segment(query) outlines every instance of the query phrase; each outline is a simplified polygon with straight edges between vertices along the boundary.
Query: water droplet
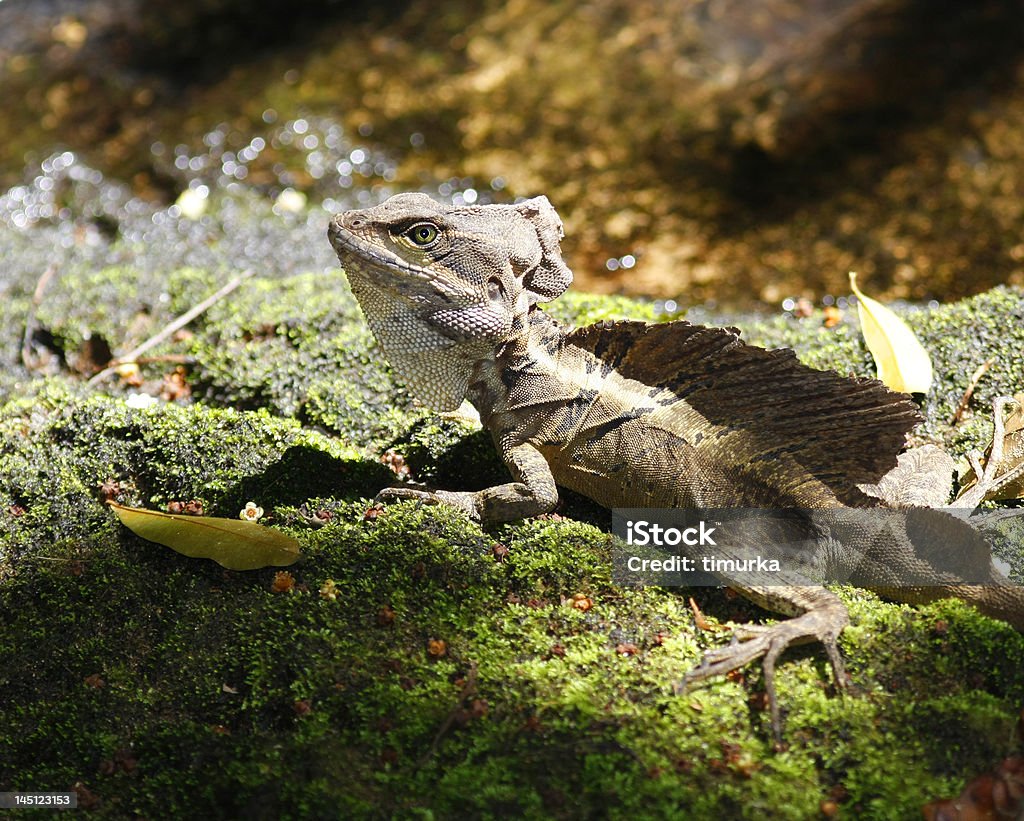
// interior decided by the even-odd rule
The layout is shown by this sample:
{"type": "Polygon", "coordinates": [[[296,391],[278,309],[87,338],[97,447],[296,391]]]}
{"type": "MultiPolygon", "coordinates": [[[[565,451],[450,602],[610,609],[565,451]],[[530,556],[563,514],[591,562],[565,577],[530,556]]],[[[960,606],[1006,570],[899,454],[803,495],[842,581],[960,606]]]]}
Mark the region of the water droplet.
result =
{"type": "Polygon", "coordinates": [[[305,194],[290,188],[285,188],[278,196],[275,201],[274,208],[275,213],[296,213],[300,211],[305,207],[307,199],[305,194]]]}

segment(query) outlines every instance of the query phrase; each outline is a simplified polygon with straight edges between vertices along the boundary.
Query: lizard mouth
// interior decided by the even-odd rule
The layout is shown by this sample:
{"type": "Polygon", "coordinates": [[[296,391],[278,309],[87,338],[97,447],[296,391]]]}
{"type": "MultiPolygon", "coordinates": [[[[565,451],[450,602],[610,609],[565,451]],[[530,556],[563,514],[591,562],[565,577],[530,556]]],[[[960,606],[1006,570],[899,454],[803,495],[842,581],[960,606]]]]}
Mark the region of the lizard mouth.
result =
{"type": "Polygon", "coordinates": [[[470,304],[478,301],[477,295],[463,283],[410,261],[402,256],[377,243],[369,241],[345,225],[344,221],[348,215],[343,213],[335,216],[329,224],[328,236],[346,273],[368,280],[376,287],[387,291],[397,296],[412,298],[416,301],[425,297],[440,297],[446,301],[470,304]]]}
{"type": "Polygon", "coordinates": [[[412,263],[396,254],[366,240],[344,226],[342,220],[345,215],[337,215],[331,220],[328,231],[328,237],[347,273],[352,272],[371,278],[377,284],[383,286],[400,279],[413,278],[433,282],[436,278],[423,268],[412,263]]]}

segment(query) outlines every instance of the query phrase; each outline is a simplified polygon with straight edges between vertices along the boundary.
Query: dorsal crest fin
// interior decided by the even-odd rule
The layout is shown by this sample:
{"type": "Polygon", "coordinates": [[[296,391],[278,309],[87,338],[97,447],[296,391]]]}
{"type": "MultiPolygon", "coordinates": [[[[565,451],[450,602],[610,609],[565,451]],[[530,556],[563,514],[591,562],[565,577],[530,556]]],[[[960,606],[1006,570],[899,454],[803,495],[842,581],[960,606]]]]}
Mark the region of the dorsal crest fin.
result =
{"type": "Polygon", "coordinates": [[[817,370],[801,364],[790,349],[768,350],[743,343],[737,330],[701,326],[682,321],[654,324],[633,321],[605,322],[572,331],[566,341],[593,354],[627,378],[672,391],[717,427],[748,432],[740,447],[751,452],[737,455],[741,458],[763,458],[773,452],[785,452],[826,484],[843,504],[860,505],[873,503],[856,485],[876,482],[895,465],[906,435],[922,418],[908,396],[890,391],[875,379],[845,378],[834,372],[817,370]]]}

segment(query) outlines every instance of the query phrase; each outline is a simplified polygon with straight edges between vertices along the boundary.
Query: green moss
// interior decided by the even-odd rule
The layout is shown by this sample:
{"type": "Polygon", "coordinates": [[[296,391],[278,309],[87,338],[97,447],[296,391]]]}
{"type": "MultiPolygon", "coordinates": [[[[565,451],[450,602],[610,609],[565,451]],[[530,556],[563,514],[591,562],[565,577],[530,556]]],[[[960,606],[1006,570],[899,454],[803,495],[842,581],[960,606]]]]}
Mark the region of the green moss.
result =
{"type": "Polygon", "coordinates": [[[212,309],[200,333],[193,340],[190,352],[196,362],[193,372],[198,394],[205,402],[250,408],[264,407],[279,415],[297,415],[305,422],[330,429],[350,441],[367,444],[381,450],[405,429],[415,405],[406,391],[391,380],[389,367],[378,351],[343,277],[309,274],[281,280],[256,279],[235,298],[221,302],[212,309]]]}
{"type": "MultiPolygon", "coordinates": [[[[46,642],[47,654],[29,656],[4,645],[5,735],[0,747],[4,781],[16,786],[84,781],[103,801],[100,816],[216,814],[402,814],[428,810],[438,816],[516,813],[529,817],[648,816],[680,811],[695,816],[815,818],[819,802],[839,783],[861,817],[904,817],[988,761],[1014,719],[1020,691],[967,685],[948,676],[912,698],[891,681],[936,660],[880,657],[855,630],[844,640],[860,693],[841,699],[825,691],[815,653],[787,662],[780,670],[780,693],[786,708],[788,750],[773,754],[765,714],[748,706],[746,692],[758,682],[718,681],[679,697],[671,689],[700,656],[684,596],[661,589],[618,591],[608,581],[606,536],[573,522],[533,522],[501,529],[510,551],[502,563],[489,550],[493,538],[459,520],[413,504],[393,505],[373,521],[364,521],[362,504],[337,506],[333,521],[317,531],[297,531],[306,558],[291,569],[298,583],[291,593],[271,593],[272,570],[231,574],[208,562],[193,562],[125,535],[98,544],[80,568],[44,561],[5,583],[0,598],[11,619],[3,640],[46,642]],[[931,749],[937,726],[941,737],[984,738],[979,748],[960,755],[952,743],[931,749]],[[328,578],[336,582],[337,599],[323,598],[318,592],[328,578]],[[590,610],[571,606],[574,593],[588,596],[590,610]],[[429,641],[445,641],[444,655],[431,656],[429,641]],[[862,667],[859,646],[874,660],[862,667]]],[[[954,605],[941,611],[953,635],[976,646],[966,663],[985,666],[1024,641],[1008,631],[997,644],[967,634],[992,623],[954,605]]],[[[906,623],[896,640],[926,636],[935,616],[864,602],[855,612],[880,624],[894,610],[906,623]]]]}
{"type": "Polygon", "coordinates": [[[997,396],[1018,393],[1024,385],[1024,290],[1000,287],[978,296],[916,315],[912,325],[933,358],[936,378],[924,409],[927,420],[925,432],[949,437],[951,420],[977,369],[990,359],[992,364],[978,381],[968,408],[967,419],[983,417],[989,424],[980,441],[982,447],[991,436],[991,404],[997,396]]]}
{"type": "MultiPolygon", "coordinates": [[[[124,353],[154,334],[176,317],[224,284],[209,273],[189,268],[177,270],[164,276],[154,276],[149,272],[129,265],[92,270],[78,270],[72,267],[50,283],[38,308],[36,319],[39,327],[45,331],[48,349],[73,370],[90,373],[105,362],[104,356],[112,350],[124,353]]],[[[16,298],[16,302],[8,307],[13,327],[23,331],[29,300],[16,298]]],[[[175,348],[173,342],[154,352],[162,353],[175,348]]]]}
{"type": "Polygon", "coordinates": [[[250,498],[296,503],[325,492],[366,494],[386,480],[384,466],[363,460],[360,454],[299,425],[296,421],[272,417],[263,409],[248,412],[161,403],[145,409],[131,408],[123,399],[85,393],[56,380],[40,387],[32,398],[13,400],[0,409],[0,429],[6,444],[0,455],[0,531],[5,537],[3,559],[26,549],[41,549],[53,541],[75,541],[85,535],[110,534],[114,519],[100,502],[100,484],[116,482],[115,497],[128,503],[162,507],[172,500],[200,500],[207,514],[232,516],[250,498]]]}
{"type": "Polygon", "coordinates": [[[582,327],[604,320],[630,319],[648,321],[657,321],[665,318],[656,309],[655,304],[648,301],[610,295],[596,295],[571,291],[564,294],[551,304],[543,306],[544,310],[561,323],[582,327]]]}
{"type": "MultiPolygon", "coordinates": [[[[845,697],[834,692],[822,652],[813,646],[787,653],[776,676],[786,727],[786,748],[774,750],[758,667],[675,694],[705,648],[729,639],[694,628],[689,596],[712,621],[766,617],[714,590],[623,589],[612,585],[607,531],[574,519],[542,519],[482,530],[451,510],[405,502],[369,513],[367,499],[391,478],[374,453],[393,446],[422,480],[467,488],[505,479],[486,432],[403,404],[389,416],[382,409],[393,388],[342,290],[312,305],[318,278],[297,276],[271,287],[263,283],[210,313],[187,344],[197,359],[197,402],[139,409],[66,378],[13,383],[0,410],[0,659],[0,782],[14,789],[63,788],[80,781],[99,797],[98,817],[393,817],[819,817],[821,802],[838,796],[843,813],[864,818],[912,818],[926,801],[951,795],[1014,749],[1013,732],[1023,694],[1024,636],[954,600],[915,608],[884,603],[865,591],[841,589],[853,621],[841,640],[853,687],[845,697]],[[175,499],[202,499],[208,513],[231,516],[251,498],[302,543],[291,593],[273,593],[274,569],[236,574],[140,540],[119,526],[99,500],[102,481],[118,481],[123,501],[158,508],[175,499]],[[323,527],[307,528],[302,506],[325,514],[323,527]]],[[[792,338],[806,353],[828,338],[841,341],[826,357],[865,356],[855,335],[770,319],[748,330],[765,338],[792,338]]],[[[976,311],[1013,310],[1008,291],[971,304],[976,311]]]]}

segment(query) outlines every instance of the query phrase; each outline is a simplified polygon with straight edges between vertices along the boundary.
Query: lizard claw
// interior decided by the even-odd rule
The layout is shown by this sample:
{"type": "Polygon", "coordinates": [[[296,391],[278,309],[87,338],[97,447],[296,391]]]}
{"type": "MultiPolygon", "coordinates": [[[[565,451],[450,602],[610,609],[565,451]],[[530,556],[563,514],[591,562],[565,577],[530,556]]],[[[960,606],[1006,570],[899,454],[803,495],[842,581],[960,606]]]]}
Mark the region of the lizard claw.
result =
{"type": "Polygon", "coordinates": [[[768,626],[748,624],[738,627],[729,645],[709,650],[698,666],[688,673],[679,689],[684,691],[690,684],[726,674],[762,657],[765,687],[770,712],[772,729],[776,741],[781,740],[781,716],[775,686],[775,669],[778,658],[788,646],[813,641],[821,642],[829,659],[837,685],[842,691],[846,685],[845,669],[837,642],[838,636],[849,621],[847,610],[838,599],[830,601],[789,620],[768,626]]]}
{"type": "Polygon", "coordinates": [[[477,507],[474,492],[428,491],[405,487],[392,487],[381,490],[375,498],[374,502],[388,503],[405,500],[417,500],[424,504],[443,504],[453,507],[467,515],[471,520],[479,522],[480,516],[477,507]]]}

